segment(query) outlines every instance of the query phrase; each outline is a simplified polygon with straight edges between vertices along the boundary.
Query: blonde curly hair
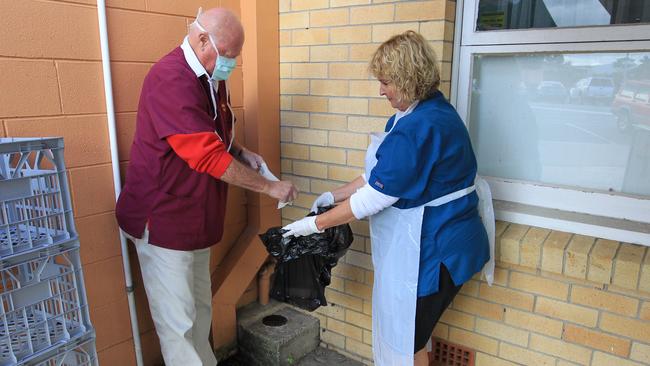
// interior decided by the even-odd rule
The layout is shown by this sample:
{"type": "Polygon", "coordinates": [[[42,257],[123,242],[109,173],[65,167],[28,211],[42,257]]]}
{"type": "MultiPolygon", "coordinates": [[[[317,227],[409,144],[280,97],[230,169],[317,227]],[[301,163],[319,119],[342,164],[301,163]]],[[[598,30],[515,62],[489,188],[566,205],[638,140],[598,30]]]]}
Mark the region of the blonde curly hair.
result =
{"type": "Polygon", "coordinates": [[[404,101],[410,104],[418,100],[426,99],[437,90],[440,84],[440,73],[435,52],[423,36],[416,32],[411,30],[394,36],[380,45],[373,55],[369,64],[369,72],[374,75],[377,79],[386,80],[395,84],[400,102],[404,101]]]}

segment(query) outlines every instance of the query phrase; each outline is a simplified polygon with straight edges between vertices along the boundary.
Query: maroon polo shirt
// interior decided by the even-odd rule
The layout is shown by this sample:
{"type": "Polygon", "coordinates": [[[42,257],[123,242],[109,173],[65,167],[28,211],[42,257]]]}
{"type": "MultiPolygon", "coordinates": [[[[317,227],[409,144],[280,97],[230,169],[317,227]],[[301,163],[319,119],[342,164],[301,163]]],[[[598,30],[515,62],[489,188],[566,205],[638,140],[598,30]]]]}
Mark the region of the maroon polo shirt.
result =
{"type": "MultiPolygon", "coordinates": [[[[222,238],[228,187],[226,183],[206,173],[195,170],[177,154],[166,139],[172,136],[186,136],[216,131],[224,140],[227,146],[231,136],[231,111],[225,106],[228,99],[225,83],[221,80],[217,94],[218,116],[215,122],[208,82],[206,76],[197,77],[186,61],[181,47],[177,47],[153,66],[144,80],[138,108],[136,127],[125,182],[116,207],[116,215],[120,228],[133,237],[141,238],[147,224],[149,229],[149,242],[160,247],[179,250],[194,250],[206,248],[216,243],[222,238]]],[[[231,161],[232,157],[228,155],[226,161],[231,161]]]]}

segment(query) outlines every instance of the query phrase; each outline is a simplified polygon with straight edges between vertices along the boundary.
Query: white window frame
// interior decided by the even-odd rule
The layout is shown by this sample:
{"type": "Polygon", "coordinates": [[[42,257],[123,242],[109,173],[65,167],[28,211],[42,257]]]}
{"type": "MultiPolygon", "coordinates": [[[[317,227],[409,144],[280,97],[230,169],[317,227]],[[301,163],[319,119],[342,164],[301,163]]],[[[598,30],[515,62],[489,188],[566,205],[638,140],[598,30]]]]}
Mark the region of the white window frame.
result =
{"type": "Polygon", "coordinates": [[[457,16],[461,16],[463,20],[472,20],[462,22],[462,45],[523,44],[562,43],[569,39],[573,42],[597,42],[643,40],[650,40],[650,25],[632,24],[625,24],[594,26],[585,26],[569,28],[539,28],[485,31],[475,31],[478,14],[479,0],[457,0],[457,16]]]}
{"type": "MultiPolygon", "coordinates": [[[[589,189],[494,177],[485,177],[491,187],[497,219],[608,239],[650,246],[650,196],[644,196],[607,192],[589,189]]],[[[456,36],[454,43],[454,56],[452,66],[452,92],[450,98],[470,131],[474,127],[468,123],[471,99],[471,79],[474,55],[502,55],[528,53],[553,53],[650,51],[650,25],[625,25],[567,28],[555,28],[524,30],[475,31],[479,0],[457,0],[456,36]]]]}

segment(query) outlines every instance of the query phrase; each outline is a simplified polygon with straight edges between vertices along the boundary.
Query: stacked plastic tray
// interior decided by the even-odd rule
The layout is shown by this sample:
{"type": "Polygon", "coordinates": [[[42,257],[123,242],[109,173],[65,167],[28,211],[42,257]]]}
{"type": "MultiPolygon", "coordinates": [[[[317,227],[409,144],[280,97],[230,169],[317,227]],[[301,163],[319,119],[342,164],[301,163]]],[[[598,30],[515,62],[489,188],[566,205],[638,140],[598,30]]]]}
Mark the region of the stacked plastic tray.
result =
{"type": "Polygon", "coordinates": [[[31,139],[0,138],[0,366],[13,365],[73,366],[84,365],[96,365],[95,334],[90,322],[79,252],[79,241],[74,225],[70,197],[63,156],[63,140],[59,138],[31,139]]]}

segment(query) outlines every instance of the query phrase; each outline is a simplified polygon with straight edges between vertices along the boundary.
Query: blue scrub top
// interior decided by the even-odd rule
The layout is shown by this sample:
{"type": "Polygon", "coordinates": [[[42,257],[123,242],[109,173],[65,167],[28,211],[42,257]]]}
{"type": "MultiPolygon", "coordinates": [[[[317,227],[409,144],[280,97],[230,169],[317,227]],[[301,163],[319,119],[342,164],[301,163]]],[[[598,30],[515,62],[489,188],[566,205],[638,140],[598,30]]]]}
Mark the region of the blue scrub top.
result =
{"type": "MultiPolygon", "coordinates": [[[[381,193],[400,198],[393,206],[401,209],[417,207],[437,198],[472,185],[477,171],[477,164],[466,127],[452,105],[448,103],[441,92],[436,92],[429,99],[421,100],[410,114],[401,118],[379,147],[376,156],[378,161],[369,178],[369,185],[381,193]]],[[[438,207],[425,207],[421,239],[420,262],[417,293],[419,297],[437,293],[439,286],[439,270],[441,262],[447,267],[456,286],[463,284],[482,268],[489,259],[489,244],[487,234],[477,211],[478,195],[474,192],[461,198],[438,207]]],[[[389,131],[394,124],[395,115],[388,120],[385,131],[389,131]]]]}

